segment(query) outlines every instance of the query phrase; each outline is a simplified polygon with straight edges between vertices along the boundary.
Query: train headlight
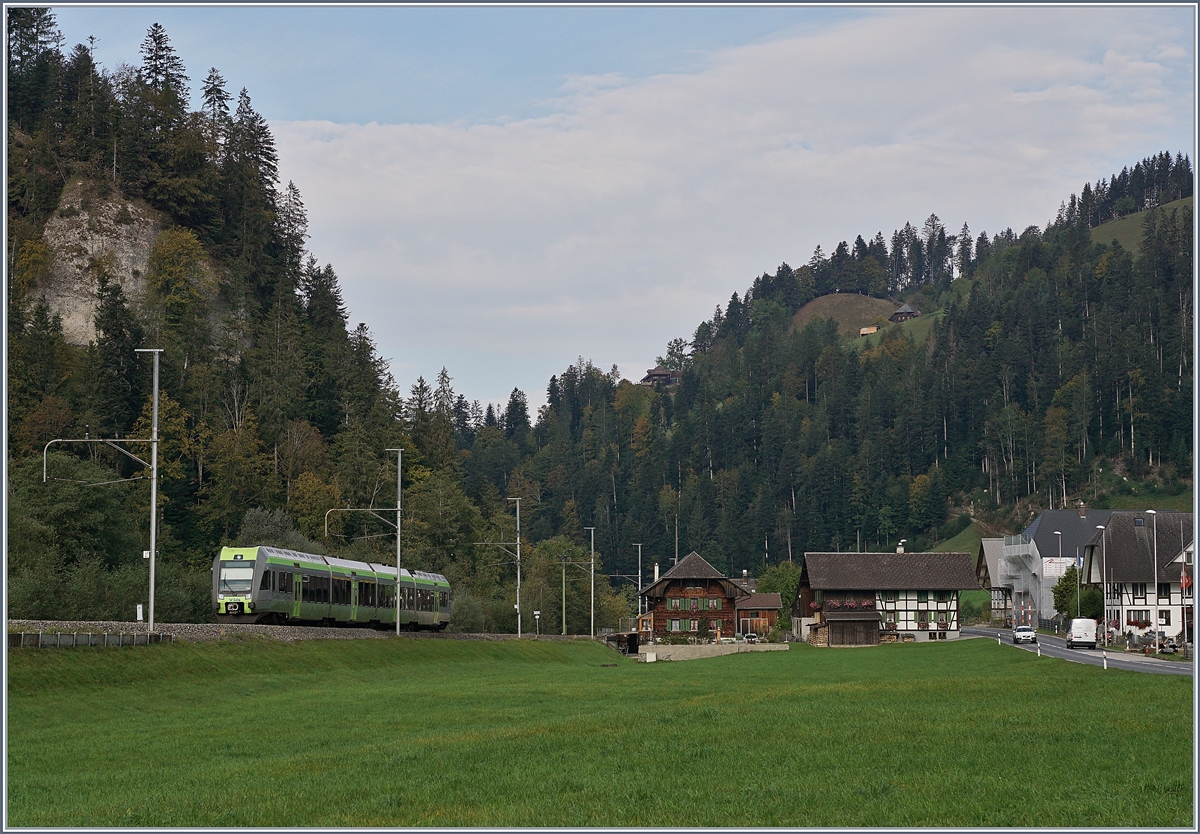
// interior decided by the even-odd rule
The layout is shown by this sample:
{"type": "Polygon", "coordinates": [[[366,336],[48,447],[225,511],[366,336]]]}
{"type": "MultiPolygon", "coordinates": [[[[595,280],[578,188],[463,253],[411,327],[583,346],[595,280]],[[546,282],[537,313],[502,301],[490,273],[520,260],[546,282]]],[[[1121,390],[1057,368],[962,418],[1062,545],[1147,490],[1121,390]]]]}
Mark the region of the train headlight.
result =
{"type": "Polygon", "coordinates": [[[218,600],[224,600],[224,595],[222,594],[218,594],[218,600]]]}

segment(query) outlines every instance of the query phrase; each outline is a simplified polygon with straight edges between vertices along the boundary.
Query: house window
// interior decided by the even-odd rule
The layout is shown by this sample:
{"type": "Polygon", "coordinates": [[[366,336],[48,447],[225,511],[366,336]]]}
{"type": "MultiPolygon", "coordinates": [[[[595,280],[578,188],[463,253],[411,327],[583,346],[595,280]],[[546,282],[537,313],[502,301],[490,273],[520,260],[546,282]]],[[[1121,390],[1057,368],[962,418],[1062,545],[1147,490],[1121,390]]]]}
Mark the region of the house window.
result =
{"type": "Polygon", "coordinates": [[[884,591],[884,601],[891,603],[895,603],[897,599],[897,592],[893,590],[891,591],[884,591]]]}
{"type": "Polygon", "coordinates": [[[935,597],[936,595],[936,601],[940,603],[948,601],[949,595],[948,591],[937,591],[935,597]]]}
{"type": "Polygon", "coordinates": [[[924,610],[917,611],[917,621],[920,623],[927,622],[929,612],[924,610]]]}
{"type": "Polygon", "coordinates": [[[1171,626],[1171,611],[1168,609],[1164,610],[1160,609],[1158,613],[1159,623],[1160,626],[1171,626]]]}
{"type": "Polygon", "coordinates": [[[1109,602],[1119,602],[1121,595],[1121,585],[1117,583],[1113,583],[1108,586],[1109,602]]]}
{"type": "Polygon", "coordinates": [[[1146,583],[1132,583],[1132,593],[1135,600],[1144,600],[1146,596],[1146,583]]]}
{"type": "Polygon", "coordinates": [[[698,610],[699,606],[699,600],[696,598],[692,598],[690,601],[690,610],[694,611],[698,610]]]}
{"type": "Polygon", "coordinates": [[[893,611],[888,611],[886,614],[886,622],[891,623],[896,623],[896,613],[893,611]]]}
{"type": "Polygon", "coordinates": [[[709,620],[709,624],[708,626],[710,631],[715,632],[719,630],[721,624],[720,620],[709,620]]]}
{"type": "Polygon", "coordinates": [[[677,619],[671,619],[669,622],[669,632],[677,632],[681,631],[680,625],[681,621],[677,619]]]}
{"type": "Polygon", "coordinates": [[[677,598],[671,598],[669,606],[670,610],[679,610],[680,606],[680,600],[677,598]]]}
{"type": "Polygon", "coordinates": [[[1129,609],[1127,612],[1126,626],[1140,627],[1139,623],[1145,622],[1148,623],[1150,619],[1150,613],[1149,609],[1129,609]]]}
{"type": "Polygon", "coordinates": [[[1170,583],[1157,583],[1157,593],[1160,601],[1169,600],[1171,595],[1171,587],[1170,583]]]}
{"type": "Polygon", "coordinates": [[[929,592],[927,591],[917,591],[917,603],[928,603],[929,592]]]}
{"type": "Polygon", "coordinates": [[[690,619],[690,626],[689,630],[692,632],[698,632],[699,628],[699,619],[690,619]]]}

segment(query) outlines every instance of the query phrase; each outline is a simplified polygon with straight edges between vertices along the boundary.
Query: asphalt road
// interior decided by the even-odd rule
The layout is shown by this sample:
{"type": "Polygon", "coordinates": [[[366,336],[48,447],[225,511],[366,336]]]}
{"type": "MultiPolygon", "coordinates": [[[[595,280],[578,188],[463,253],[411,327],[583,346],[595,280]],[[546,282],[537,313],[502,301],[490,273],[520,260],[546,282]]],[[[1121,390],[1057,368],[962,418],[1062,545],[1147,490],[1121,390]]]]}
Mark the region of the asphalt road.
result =
{"type": "MultiPolygon", "coordinates": [[[[962,634],[967,637],[977,637],[995,639],[999,635],[1001,642],[1012,649],[1037,653],[1040,645],[1042,655],[1074,662],[1100,666],[1104,664],[1104,649],[1066,649],[1064,638],[1038,634],[1038,644],[1023,643],[1014,646],[1011,642],[1011,631],[1006,629],[1000,630],[967,626],[962,629],[962,634]]],[[[1156,674],[1195,675],[1195,660],[1187,662],[1156,659],[1125,652],[1120,648],[1107,650],[1107,664],[1109,668],[1156,674]]]]}

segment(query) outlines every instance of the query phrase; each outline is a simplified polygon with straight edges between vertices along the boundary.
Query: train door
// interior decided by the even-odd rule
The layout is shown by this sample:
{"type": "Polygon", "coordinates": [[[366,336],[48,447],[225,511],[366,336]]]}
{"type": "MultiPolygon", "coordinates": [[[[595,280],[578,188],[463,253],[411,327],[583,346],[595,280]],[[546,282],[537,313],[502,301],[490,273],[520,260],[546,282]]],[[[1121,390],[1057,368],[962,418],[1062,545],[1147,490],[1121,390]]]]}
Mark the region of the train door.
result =
{"type": "Polygon", "coordinates": [[[302,589],[302,577],[298,572],[292,574],[293,605],[292,608],[292,618],[299,619],[301,615],[302,589]]]}
{"type": "Polygon", "coordinates": [[[350,618],[352,622],[357,621],[357,613],[359,594],[359,585],[358,581],[351,581],[351,598],[350,603],[351,607],[350,618]]]}

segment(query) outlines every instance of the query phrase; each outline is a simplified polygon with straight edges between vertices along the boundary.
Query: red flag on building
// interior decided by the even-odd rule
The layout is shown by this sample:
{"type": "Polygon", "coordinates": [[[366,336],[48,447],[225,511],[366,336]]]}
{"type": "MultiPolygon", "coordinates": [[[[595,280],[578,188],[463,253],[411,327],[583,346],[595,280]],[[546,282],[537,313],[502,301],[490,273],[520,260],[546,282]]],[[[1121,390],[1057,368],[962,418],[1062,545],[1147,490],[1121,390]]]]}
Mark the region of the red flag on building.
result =
{"type": "Polygon", "coordinates": [[[1186,564],[1181,569],[1181,588],[1186,591],[1192,585],[1192,579],[1188,575],[1186,571],[1186,564]]]}

